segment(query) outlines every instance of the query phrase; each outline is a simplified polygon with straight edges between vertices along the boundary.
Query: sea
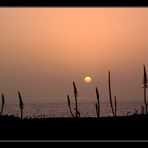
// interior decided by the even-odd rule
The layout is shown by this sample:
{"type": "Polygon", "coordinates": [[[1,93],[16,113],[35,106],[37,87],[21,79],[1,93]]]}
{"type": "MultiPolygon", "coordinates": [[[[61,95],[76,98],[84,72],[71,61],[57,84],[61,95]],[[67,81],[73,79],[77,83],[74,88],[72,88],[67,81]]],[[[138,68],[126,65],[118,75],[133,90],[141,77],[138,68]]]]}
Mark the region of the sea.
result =
{"type": "MultiPolygon", "coordinates": [[[[57,117],[71,117],[71,116],[67,102],[47,102],[41,103],[37,102],[39,103],[25,103],[24,106],[23,114],[24,118],[38,118],[57,117]]],[[[117,116],[124,116],[131,115],[135,113],[141,114],[141,108],[142,104],[144,107],[144,103],[142,102],[137,102],[121,102],[117,103],[117,116]]],[[[78,108],[81,117],[96,117],[96,113],[95,102],[79,102],[78,104],[78,108]]],[[[13,115],[18,117],[20,116],[20,112],[19,103],[8,103],[4,105],[3,115],[13,115]]],[[[112,116],[112,111],[109,102],[100,102],[100,115],[101,117],[105,117],[112,116]]],[[[71,106],[73,113],[75,113],[75,105],[74,102],[71,106]]],[[[1,108],[1,103],[0,106],[1,108]]]]}

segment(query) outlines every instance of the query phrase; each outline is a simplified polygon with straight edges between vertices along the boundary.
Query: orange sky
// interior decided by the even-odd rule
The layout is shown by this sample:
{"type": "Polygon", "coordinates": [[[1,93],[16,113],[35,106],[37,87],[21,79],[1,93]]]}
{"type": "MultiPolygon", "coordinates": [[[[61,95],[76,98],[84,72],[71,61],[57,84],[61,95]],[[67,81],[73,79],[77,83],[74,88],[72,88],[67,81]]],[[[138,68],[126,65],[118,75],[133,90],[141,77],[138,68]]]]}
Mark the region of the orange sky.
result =
{"type": "Polygon", "coordinates": [[[17,97],[17,90],[21,90],[22,94],[26,100],[40,101],[41,99],[50,101],[59,100],[66,101],[66,94],[69,93],[72,97],[72,81],[75,81],[80,92],[79,99],[83,101],[85,100],[96,101],[94,87],[98,86],[102,100],[108,100],[107,71],[111,70],[112,87],[113,95],[116,95],[119,101],[126,100],[143,100],[142,85],[143,63],[148,67],[148,8],[0,8],[0,19],[1,17],[0,29],[0,93],[4,93],[9,100],[17,97]],[[87,75],[91,75],[94,81],[90,84],[85,84],[82,79],[87,75]]]}

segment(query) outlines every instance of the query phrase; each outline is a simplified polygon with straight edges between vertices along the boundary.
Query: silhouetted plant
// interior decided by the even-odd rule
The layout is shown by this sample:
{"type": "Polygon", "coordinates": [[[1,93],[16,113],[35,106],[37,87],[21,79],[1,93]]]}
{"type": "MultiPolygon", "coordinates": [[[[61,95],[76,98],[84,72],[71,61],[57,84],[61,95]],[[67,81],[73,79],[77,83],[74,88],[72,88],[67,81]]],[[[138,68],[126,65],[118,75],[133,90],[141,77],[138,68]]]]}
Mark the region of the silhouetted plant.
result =
{"type": "Polygon", "coordinates": [[[67,94],[68,104],[69,108],[72,116],[77,118],[80,117],[80,112],[78,110],[78,102],[77,101],[78,93],[75,83],[73,82],[74,93],[75,101],[75,110],[74,108],[75,112],[75,115],[73,114],[70,103],[70,99],[68,95],[67,94]]]}
{"type": "Polygon", "coordinates": [[[74,93],[75,101],[75,109],[76,113],[75,114],[76,118],[79,117],[80,117],[80,112],[78,110],[78,102],[77,101],[78,93],[75,83],[73,82],[74,93]]]}
{"type": "Polygon", "coordinates": [[[116,96],[114,96],[115,107],[115,111],[114,112],[116,117],[117,115],[117,101],[116,96]]]}
{"type": "Polygon", "coordinates": [[[132,114],[137,115],[138,113],[138,109],[134,108],[134,113],[132,114]]]}
{"type": "Polygon", "coordinates": [[[2,115],[5,103],[5,99],[3,93],[2,96],[2,105],[0,115],[2,115]]]}
{"type": "Polygon", "coordinates": [[[112,99],[111,86],[110,74],[110,70],[108,73],[108,78],[109,92],[110,104],[113,116],[116,116],[117,109],[117,105],[116,96],[115,97],[115,101],[114,99],[115,103],[115,109],[113,106],[112,99]]]}
{"type": "Polygon", "coordinates": [[[21,112],[21,119],[23,119],[23,113],[24,105],[20,92],[18,90],[19,100],[19,105],[21,112]]]}
{"type": "Polygon", "coordinates": [[[100,116],[100,106],[99,93],[97,86],[96,88],[96,92],[97,102],[95,104],[96,108],[96,112],[98,119],[100,116]]]}
{"type": "Polygon", "coordinates": [[[69,109],[72,116],[73,118],[74,116],[72,112],[70,100],[69,95],[67,95],[68,103],[69,109]]]}
{"type": "Polygon", "coordinates": [[[141,114],[145,114],[144,107],[142,104],[141,109],[141,114]]]}
{"type": "Polygon", "coordinates": [[[143,66],[144,70],[143,83],[144,84],[143,89],[144,87],[144,98],[145,110],[147,116],[148,113],[148,105],[146,97],[146,88],[148,87],[147,83],[148,83],[146,70],[145,65],[143,66]]]}
{"type": "Polygon", "coordinates": [[[127,114],[128,117],[129,115],[130,114],[133,112],[129,111],[128,111],[127,114]]]}

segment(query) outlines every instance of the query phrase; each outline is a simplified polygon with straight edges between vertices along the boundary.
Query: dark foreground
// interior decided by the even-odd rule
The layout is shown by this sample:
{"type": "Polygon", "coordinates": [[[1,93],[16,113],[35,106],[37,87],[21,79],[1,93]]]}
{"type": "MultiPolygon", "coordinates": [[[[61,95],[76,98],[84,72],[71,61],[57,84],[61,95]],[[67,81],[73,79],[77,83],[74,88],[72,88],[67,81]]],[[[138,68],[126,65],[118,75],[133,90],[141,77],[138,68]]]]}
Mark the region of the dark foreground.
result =
{"type": "Polygon", "coordinates": [[[0,119],[0,140],[148,140],[148,117],[144,115],[132,115],[134,116],[122,117],[103,117],[99,119],[95,118],[78,118],[80,119],[72,118],[54,118],[34,119],[24,119],[22,120],[16,117],[12,116],[1,116],[0,119]]]}

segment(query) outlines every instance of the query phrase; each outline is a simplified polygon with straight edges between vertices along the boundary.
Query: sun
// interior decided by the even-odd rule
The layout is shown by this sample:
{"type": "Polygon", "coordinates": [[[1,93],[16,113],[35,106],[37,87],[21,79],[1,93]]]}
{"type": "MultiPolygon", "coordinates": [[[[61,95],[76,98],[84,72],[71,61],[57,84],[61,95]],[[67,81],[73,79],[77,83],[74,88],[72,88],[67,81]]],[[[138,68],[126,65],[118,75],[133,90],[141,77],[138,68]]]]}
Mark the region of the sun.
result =
{"type": "Polygon", "coordinates": [[[84,82],[88,84],[92,82],[92,78],[90,76],[86,76],[85,78],[84,76],[84,82]]]}

